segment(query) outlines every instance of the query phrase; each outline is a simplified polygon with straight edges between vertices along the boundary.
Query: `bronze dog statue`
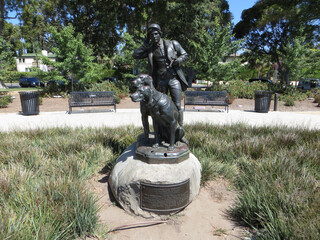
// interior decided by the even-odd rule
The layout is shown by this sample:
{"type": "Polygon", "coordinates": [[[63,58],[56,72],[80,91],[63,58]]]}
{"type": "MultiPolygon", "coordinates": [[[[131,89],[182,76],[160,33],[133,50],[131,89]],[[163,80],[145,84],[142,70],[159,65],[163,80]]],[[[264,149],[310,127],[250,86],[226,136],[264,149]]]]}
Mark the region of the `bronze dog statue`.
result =
{"type": "Polygon", "coordinates": [[[148,118],[149,114],[152,117],[155,134],[155,143],[152,147],[158,147],[160,144],[160,139],[164,140],[165,142],[169,144],[168,150],[170,151],[174,150],[175,144],[177,141],[187,142],[184,136],[184,131],[182,127],[178,125],[178,121],[179,113],[177,108],[170,98],[165,94],[158,91],[154,88],[152,82],[152,78],[148,75],[142,74],[135,78],[132,83],[136,90],[131,96],[132,101],[136,102],[140,102],[140,108],[143,126],[144,128],[145,139],[148,139],[149,135],[149,127],[148,118]]]}

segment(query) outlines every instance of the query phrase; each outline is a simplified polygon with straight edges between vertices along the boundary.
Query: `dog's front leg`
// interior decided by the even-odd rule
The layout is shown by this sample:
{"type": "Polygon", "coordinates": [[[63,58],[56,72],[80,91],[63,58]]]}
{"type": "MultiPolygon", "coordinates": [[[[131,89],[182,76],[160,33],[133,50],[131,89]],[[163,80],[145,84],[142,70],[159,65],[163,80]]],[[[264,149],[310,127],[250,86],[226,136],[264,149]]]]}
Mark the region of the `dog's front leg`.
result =
{"type": "Polygon", "coordinates": [[[160,144],[159,128],[159,126],[156,120],[153,118],[153,125],[155,137],[155,145],[154,143],[153,148],[158,148],[160,144]]]}
{"type": "Polygon", "coordinates": [[[149,132],[150,132],[149,128],[148,115],[146,114],[141,116],[142,120],[142,122],[144,130],[144,135],[145,143],[148,144],[149,142],[149,132]]]}
{"type": "Polygon", "coordinates": [[[168,151],[173,151],[175,147],[174,144],[175,146],[175,131],[176,125],[175,121],[172,121],[170,124],[170,141],[169,145],[170,144],[168,148],[168,151]]]}

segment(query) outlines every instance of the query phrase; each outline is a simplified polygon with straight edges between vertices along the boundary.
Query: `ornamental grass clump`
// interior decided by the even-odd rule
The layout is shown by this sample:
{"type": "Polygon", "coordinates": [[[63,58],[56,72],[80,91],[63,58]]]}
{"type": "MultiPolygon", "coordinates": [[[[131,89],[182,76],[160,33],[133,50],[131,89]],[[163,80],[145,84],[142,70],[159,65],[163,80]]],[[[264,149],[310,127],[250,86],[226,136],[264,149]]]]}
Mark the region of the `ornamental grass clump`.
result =
{"type": "Polygon", "coordinates": [[[232,180],[239,192],[238,199],[230,212],[233,216],[255,231],[254,239],[320,239],[320,221],[318,217],[320,213],[319,174],[320,164],[319,160],[320,152],[320,134],[319,130],[298,129],[278,127],[266,127],[254,128],[243,125],[217,126],[207,124],[197,125],[187,127],[187,137],[189,136],[191,152],[195,152],[204,167],[205,175],[205,180],[211,179],[216,176],[224,176],[232,180]]]}
{"type": "MultiPolygon", "coordinates": [[[[135,142],[137,137],[144,130],[130,126],[125,128],[74,129],[62,128],[5,133],[0,133],[0,239],[78,239],[95,234],[99,226],[97,199],[92,190],[85,185],[89,179],[100,172],[106,173],[111,170],[118,156],[130,145],[135,142]]],[[[278,127],[250,127],[243,124],[225,125],[219,126],[207,124],[185,125],[185,128],[190,150],[199,160],[202,166],[202,184],[216,177],[229,178],[238,193],[238,198],[228,214],[252,229],[254,239],[320,239],[320,191],[320,173],[320,130],[313,130],[278,127]]]]}
{"type": "Polygon", "coordinates": [[[6,108],[13,100],[11,95],[2,95],[4,96],[0,96],[0,108],[6,108]]]}
{"type": "Polygon", "coordinates": [[[86,181],[103,169],[107,171],[111,169],[114,162],[122,151],[133,142],[133,137],[138,134],[137,130],[129,127],[122,129],[81,129],[61,128],[45,130],[35,130],[22,132],[0,133],[0,239],[74,239],[94,234],[99,226],[97,198],[93,195],[93,190],[87,188],[86,181]]]}
{"type": "Polygon", "coordinates": [[[320,107],[320,94],[319,94],[315,96],[314,103],[318,103],[318,107],[320,107]]]}

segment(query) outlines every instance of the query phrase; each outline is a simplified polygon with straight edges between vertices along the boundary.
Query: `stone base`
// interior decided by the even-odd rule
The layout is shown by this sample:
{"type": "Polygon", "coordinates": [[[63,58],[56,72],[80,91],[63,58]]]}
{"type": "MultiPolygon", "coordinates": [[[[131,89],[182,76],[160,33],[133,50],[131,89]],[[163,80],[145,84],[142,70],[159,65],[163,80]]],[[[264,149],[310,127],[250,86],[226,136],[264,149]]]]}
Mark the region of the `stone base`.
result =
{"type": "Polygon", "coordinates": [[[109,177],[109,184],[114,196],[120,205],[128,212],[148,218],[171,214],[181,210],[193,200],[198,193],[200,188],[201,170],[201,165],[197,158],[190,152],[189,157],[183,161],[175,164],[149,164],[136,158],[136,142],[126,149],[122,155],[118,159],[109,177]]]}

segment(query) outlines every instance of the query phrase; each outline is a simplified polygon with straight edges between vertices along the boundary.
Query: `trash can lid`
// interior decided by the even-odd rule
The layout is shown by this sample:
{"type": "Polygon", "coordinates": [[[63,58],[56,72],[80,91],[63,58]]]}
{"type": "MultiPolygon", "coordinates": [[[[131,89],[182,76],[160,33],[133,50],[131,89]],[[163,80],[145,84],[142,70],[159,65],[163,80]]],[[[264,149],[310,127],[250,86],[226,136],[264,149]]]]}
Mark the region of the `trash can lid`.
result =
{"type": "Polygon", "coordinates": [[[36,92],[36,94],[40,92],[38,91],[22,91],[18,93],[21,94],[35,94],[36,92]]]}

